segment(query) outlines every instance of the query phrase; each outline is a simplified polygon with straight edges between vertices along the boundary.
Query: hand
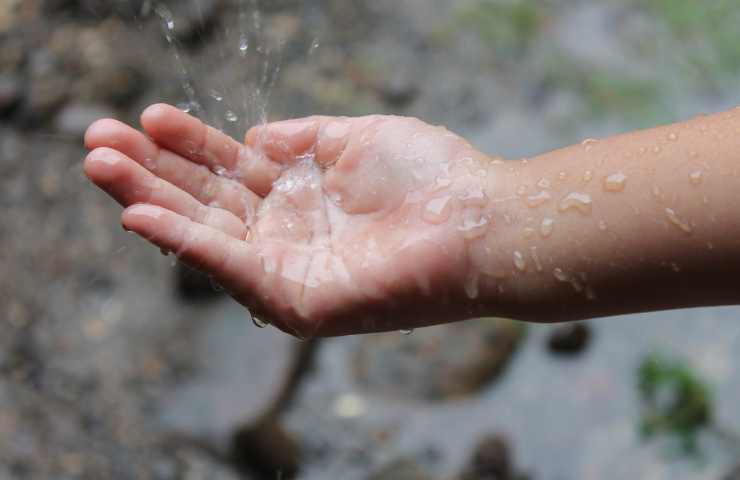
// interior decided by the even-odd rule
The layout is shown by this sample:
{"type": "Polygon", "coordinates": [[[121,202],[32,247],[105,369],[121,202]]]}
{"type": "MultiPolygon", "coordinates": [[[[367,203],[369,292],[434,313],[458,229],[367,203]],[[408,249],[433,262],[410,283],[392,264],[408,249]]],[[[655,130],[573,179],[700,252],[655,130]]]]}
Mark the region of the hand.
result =
{"type": "Polygon", "coordinates": [[[486,201],[482,180],[491,163],[460,137],[410,118],[376,116],[356,118],[315,117],[276,123],[250,129],[245,146],[173,107],[156,104],[143,113],[141,122],[148,136],[114,120],[99,120],[88,129],[85,145],[92,150],[84,163],[88,177],[126,208],[122,215],[123,226],[215,278],[238,301],[253,310],[255,315],[296,336],[336,335],[408,328],[459,319],[468,266],[466,239],[484,234],[488,223],[480,212],[486,201]]]}

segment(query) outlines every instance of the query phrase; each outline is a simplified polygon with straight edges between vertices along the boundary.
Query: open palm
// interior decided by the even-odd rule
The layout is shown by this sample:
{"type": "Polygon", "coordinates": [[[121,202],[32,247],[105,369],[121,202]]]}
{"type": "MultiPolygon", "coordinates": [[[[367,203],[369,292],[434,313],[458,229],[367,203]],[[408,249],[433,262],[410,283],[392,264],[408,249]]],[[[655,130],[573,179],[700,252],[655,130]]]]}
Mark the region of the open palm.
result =
{"type": "Polygon", "coordinates": [[[488,221],[479,214],[487,198],[476,181],[485,165],[483,157],[458,136],[410,118],[373,116],[354,119],[319,117],[270,124],[249,130],[244,145],[175,108],[156,104],[145,111],[141,121],[147,135],[114,120],[101,120],[89,127],[85,143],[92,151],[84,163],[87,176],[124,206],[123,226],[213,277],[237,300],[288,333],[302,337],[390,330],[450,320],[462,295],[467,269],[466,238],[483,234],[488,221]],[[427,307],[426,295],[447,300],[427,307]]]}

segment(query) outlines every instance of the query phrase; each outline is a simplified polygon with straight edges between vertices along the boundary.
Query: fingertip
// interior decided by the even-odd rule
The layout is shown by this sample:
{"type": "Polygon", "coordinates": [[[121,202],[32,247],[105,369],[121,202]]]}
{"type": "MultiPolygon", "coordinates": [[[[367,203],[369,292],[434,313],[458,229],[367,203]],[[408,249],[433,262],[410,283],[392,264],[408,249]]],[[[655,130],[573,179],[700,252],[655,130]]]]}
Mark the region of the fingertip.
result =
{"type": "Polygon", "coordinates": [[[177,119],[177,115],[188,115],[175,107],[164,103],[157,103],[146,108],[142,113],[140,117],[140,122],[144,129],[148,131],[157,131],[161,129],[177,119]]]}
{"type": "Polygon", "coordinates": [[[299,155],[309,150],[315,145],[321,124],[321,117],[309,117],[305,118],[280,121],[254,127],[249,130],[245,137],[245,143],[251,147],[263,150],[275,161],[282,161],[295,155],[299,155]]]}
{"type": "Polygon", "coordinates": [[[99,147],[91,151],[86,157],[83,163],[83,170],[87,177],[96,184],[105,184],[114,181],[118,176],[119,170],[117,167],[121,164],[122,156],[118,151],[105,147],[99,147]]]}
{"type": "Polygon", "coordinates": [[[102,145],[108,137],[109,138],[123,124],[117,120],[110,118],[98,119],[90,125],[86,131],[84,137],[84,143],[86,148],[91,150],[102,145]]]}

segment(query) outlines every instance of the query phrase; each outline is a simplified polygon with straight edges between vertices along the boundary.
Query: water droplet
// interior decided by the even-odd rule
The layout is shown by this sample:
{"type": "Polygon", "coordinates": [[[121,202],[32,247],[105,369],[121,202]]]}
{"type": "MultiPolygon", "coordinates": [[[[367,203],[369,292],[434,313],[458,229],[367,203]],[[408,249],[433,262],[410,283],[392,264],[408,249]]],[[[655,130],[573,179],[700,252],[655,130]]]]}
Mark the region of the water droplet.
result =
{"type": "Polygon", "coordinates": [[[530,208],[535,208],[540,206],[549,201],[551,198],[550,194],[546,191],[540,191],[538,194],[532,195],[527,198],[527,203],[530,208]]]}
{"type": "Polygon", "coordinates": [[[233,123],[233,122],[237,122],[239,119],[239,117],[233,111],[229,110],[228,110],[225,115],[226,120],[233,123]]]}
{"type": "Polygon", "coordinates": [[[319,48],[320,44],[320,43],[319,39],[314,39],[309,50],[309,55],[313,53],[314,53],[315,50],[319,48]]]}
{"type": "Polygon", "coordinates": [[[535,236],[536,231],[534,228],[530,227],[524,227],[522,235],[524,239],[530,239],[535,236]]]}
{"type": "Polygon", "coordinates": [[[513,255],[513,261],[515,266],[518,270],[523,272],[526,271],[527,266],[527,262],[526,259],[522,253],[518,251],[515,251],[513,255]]]}
{"type": "Polygon", "coordinates": [[[589,183],[593,178],[593,172],[590,170],[588,170],[584,172],[583,178],[583,182],[585,183],[589,183]]]}
{"type": "Polygon", "coordinates": [[[222,292],[224,291],[224,287],[217,282],[213,277],[209,276],[209,281],[211,285],[211,286],[215,292],[222,292]]]}
{"type": "Polygon", "coordinates": [[[588,152],[592,150],[594,146],[598,143],[597,139],[590,138],[583,140],[582,144],[584,147],[586,152],[588,152]]]}
{"type": "Polygon", "coordinates": [[[223,95],[219,92],[216,90],[214,89],[210,91],[210,96],[215,100],[220,103],[223,99],[223,95]]]}
{"type": "Polygon", "coordinates": [[[668,140],[674,142],[678,140],[678,134],[674,132],[672,132],[668,134],[668,140]]]}
{"type": "Polygon", "coordinates": [[[639,153],[643,155],[647,153],[647,149],[646,147],[642,147],[638,149],[639,153]]]}
{"type": "Polygon", "coordinates": [[[704,174],[702,170],[694,170],[696,171],[692,171],[689,175],[689,180],[692,185],[698,185],[702,184],[704,176],[704,174]]]}
{"type": "Polygon", "coordinates": [[[693,229],[689,222],[681,218],[674,210],[670,208],[666,208],[665,212],[670,222],[685,233],[690,234],[693,232],[693,229]]]}
{"type": "Polygon", "coordinates": [[[189,102],[183,102],[177,104],[177,108],[184,112],[185,113],[189,113],[192,111],[193,107],[191,103],[189,102]]]}
{"type": "Polygon", "coordinates": [[[264,321],[253,315],[252,316],[252,321],[254,325],[258,328],[262,329],[265,328],[270,325],[268,321],[264,321]]]}
{"type": "Polygon", "coordinates": [[[611,175],[605,178],[604,183],[604,190],[615,193],[624,191],[626,186],[627,176],[623,173],[619,172],[611,175]]]}
{"type": "Polygon", "coordinates": [[[540,233],[544,238],[548,238],[552,235],[554,227],[554,220],[551,218],[544,218],[541,223],[540,228],[540,233]]]}
{"type": "Polygon", "coordinates": [[[520,196],[524,196],[526,194],[527,190],[526,186],[522,185],[520,185],[516,190],[516,194],[520,196]]]}
{"type": "Polygon", "coordinates": [[[560,282],[569,282],[571,278],[570,275],[565,272],[560,268],[555,268],[553,271],[553,277],[560,282]]]}
{"type": "Polygon", "coordinates": [[[400,332],[403,335],[407,336],[412,334],[414,330],[412,329],[401,329],[400,332]]]}
{"type": "Polygon", "coordinates": [[[475,270],[471,270],[471,274],[467,275],[466,279],[464,283],[465,292],[469,299],[476,299],[479,295],[479,276],[475,270]]]}
{"type": "Polygon", "coordinates": [[[681,272],[681,268],[679,264],[675,262],[671,262],[670,265],[672,270],[677,273],[681,272]]]}
{"type": "Polygon", "coordinates": [[[462,233],[464,238],[470,240],[478,238],[486,234],[488,229],[489,221],[486,217],[481,215],[480,212],[475,212],[469,211],[464,215],[464,219],[461,225],[457,229],[462,233]]]}
{"type": "Polygon", "coordinates": [[[452,213],[451,196],[447,195],[446,196],[435,198],[429,201],[426,205],[423,212],[422,217],[426,222],[434,224],[440,224],[446,222],[452,213]]]}
{"type": "Polygon", "coordinates": [[[600,220],[598,226],[600,231],[606,231],[608,230],[608,226],[605,220],[600,220]]]}
{"type": "Polygon", "coordinates": [[[472,187],[460,194],[459,197],[465,207],[485,207],[488,203],[488,198],[487,196],[481,187],[472,187]]]}
{"type": "Polygon", "coordinates": [[[576,210],[582,214],[587,215],[591,213],[592,209],[592,200],[589,194],[577,192],[572,192],[561,200],[558,209],[562,212],[572,210],[576,210]]]}
{"type": "Polygon", "coordinates": [[[444,188],[448,187],[452,184],[452,180],[450,178],[446,177],[440,177],[442,176],[435,178],[435,191],[444,188]]]}
{"type": "Polygon", "coordinates": [[[662,189],[659,186],[655,185],[652,188],[652,193],[656,200],[661,201],[662,201],[664,197],[662,189]]]}
{"type": "Polygon", "coordinates": [[[152,171],[156,171],[157,166],[155,161],[151,158],[147,157],[142,161],[142,165],[148,170],[152,171]]]}
{"type": "Polygon", "coordinates": [[[242,35],[240,39],[239,45],[239,49],[242,56],[246,55],[248,51],[249,47],[249,41],[247,36],[246,35],[242,35]]]}
{"type": "Polygon", "coordinates": [[[537,183],[536,185],[541,189],[545,190],[550,188],[551,187],[551,183],[548,179],[544,178],[541,178],[537,183]]]}
{"type": "Polygon", "coordinates": [[[565,171],[561,171],[560,173],[559,171],[558,177],[560,181],[563,181],[567,179],[567,174],[565,171]]]}
{"type": "Polygon", "coordinates": [[[543,271],[543,265],[542,267],[541,261],[538,254],[537,247],[533,246],[530,249],[531,256],[535,265],[536,269],[539,273],[543,271]]]}
{"type": "Polygon", "coordinates": [[[661,147],[656,145],[656,146],[653,147],[653,153],[658,154],[662,151],[662,149],[661,147]]]}

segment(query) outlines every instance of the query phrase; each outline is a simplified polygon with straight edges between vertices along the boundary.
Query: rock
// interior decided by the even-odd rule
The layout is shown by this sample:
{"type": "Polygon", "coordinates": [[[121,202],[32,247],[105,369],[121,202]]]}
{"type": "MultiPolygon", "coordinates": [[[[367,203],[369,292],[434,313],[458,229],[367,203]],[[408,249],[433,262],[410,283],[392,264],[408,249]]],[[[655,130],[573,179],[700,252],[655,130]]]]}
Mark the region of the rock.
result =
{"type": "Polygon", "coordinates": [[[25,99],[20,112],[23,122],[26,126],[36,127],[50,120],[56,112],[62,107],[69,97],[72,85],[70,76],[61,67],[60,60],[50,52],[46,50],[39,50],[31,56],[28,68],[29,80],[25,99]]]}
{"type": "Polygon", "coordinates": [[[523,326],[510,320],[490,318],[417,330],[410,335],[395,333],[367,336],[362,339],[354,358],[354,366],[357,382],[367,390],[403,399],[444,400],[467,396],[478,392],[501,374],[523,335],[523,326]]]}
{"type": "Polygon", "coordinates": [[[722,480],[740,480],[740,464],[739,464],[735,466],[729,471],[729,472],[722,477],[722,480]]]}
{"type": "Polygon", "coordinates": [[[12,113],[21,102],[23,97],[23,85],[19,76],[9,73],[0,73],[0,119],[12,113]]]}
{"type": "Polygon", "coordinates": [[[117,65],[108,65],[101,68],[93,69],[88,74],[79,84],[80,96],[89,101],[106,103],[118,107],[125,107],[145,92],[149,82],[147,76],[139,69],[134,67],[117,65]]]}
{"type": "Polygon", "coordinates": [[[484,438],[477,445],[464,471],[460,476],[460,480],[522,480],[529,477],[520,473],[516,473],[512,464],[511,454],[507,439],[501,435],[492,435],[484,438]]]}
{"type": "Polygon", "coordinates": [[[236,432],[232,440],[231,451],[231,462],[241,471],[245,473],[253,472],[265,478],[281,478],[287,480],[295,477],[299,471],[301,459],[300,447],[296,440],[291,436],[275,421],[268,417],[266,419],[236,432]]]}
{"type": "Polygon", "coordinates": [[[548,347],[550,351],[556,354],[572,355],[582,352],[588,345],[591,335],[590,329],[586,324],[580,323],[572,323],[558,326],[554,328],[548,340],[548,347]]]}
{"type": "Polygon", "coordinates": [[[115,112],[103,105],[89,104],[72,103],[65,106],[57,115],[55,121],[56,130],[60,133],[76,137],[82,139],[88,127],[97,120],[104,118],[111,118],[116,116],[115,112]]]}
{"type": "Polygon", "coordinates": [[[369,477],[368,480],[384,480],[388,479],[399,480],[428,480],[431,478],[425,470],[417,463],[411,459],[405,458],[400,458],[389,463],[383,466],[376,472],[369,477]]]}
{"type": "Polygon", "coordinates": [[[398,108],[405,107],[412,103],[419,94],[419,90],[416,84],[415,76],[409,72],[408,73],[398,70],[392,74],[380,85],[379,90],[382,99],[387,105],[398,108]]]}

